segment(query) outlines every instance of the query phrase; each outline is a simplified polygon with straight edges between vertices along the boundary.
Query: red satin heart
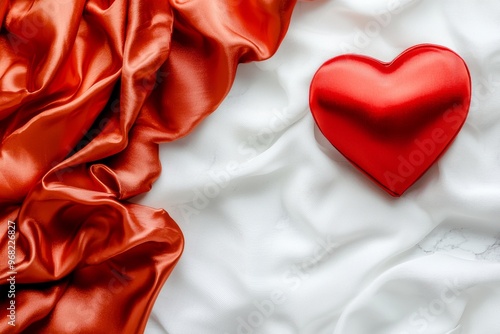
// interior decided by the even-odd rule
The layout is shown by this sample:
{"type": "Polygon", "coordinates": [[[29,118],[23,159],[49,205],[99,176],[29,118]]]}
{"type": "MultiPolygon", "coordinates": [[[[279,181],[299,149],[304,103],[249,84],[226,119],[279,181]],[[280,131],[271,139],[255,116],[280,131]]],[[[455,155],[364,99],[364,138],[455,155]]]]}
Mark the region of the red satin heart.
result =
{"type": "Polygon", "coordinates": [[[463,59],[451,50],[441,46],[425,44],[407,49],[392,62],[386,63],[368,57],[357,55],[344,55],[333,58],[322,65],[313,78],[310,90],[310,107],[315,120],[324,135],[351,163],[368,176],[391,195],[400,196],[426,172],[447,149],[460,130],[467,116],[471,98],[471,83],[469,71],[463,59]]]}

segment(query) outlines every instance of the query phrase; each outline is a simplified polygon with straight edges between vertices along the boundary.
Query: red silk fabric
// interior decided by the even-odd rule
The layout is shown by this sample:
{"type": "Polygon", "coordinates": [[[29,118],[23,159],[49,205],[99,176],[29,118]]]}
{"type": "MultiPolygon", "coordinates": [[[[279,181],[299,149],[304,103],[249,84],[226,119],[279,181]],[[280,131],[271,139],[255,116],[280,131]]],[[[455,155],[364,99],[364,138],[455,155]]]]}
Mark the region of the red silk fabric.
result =
{"type": "MultiPolygon", "coordinates": [[[[229,91],[238,63],[264,59],[275,52],[288,27],[294,0],[127,0],[1,0],[0,7],[0,135],[2,141],[0,155],[0,250],[7,251],[7,221],[16,221],[16,327],[8,326],[7,291],[0,296],[0,333],[138,333],[143,331],[154,300],[182,252],[183,242],[181,231],[165,211],[132,204],[127,200],[150,189],[161,170],[158,155],[158,143],[173,140],[185,135],[215,108],[229,91]]],[[[3,285],[10,276],[6,256],[0,263],[0,278],[3,285]]]]}

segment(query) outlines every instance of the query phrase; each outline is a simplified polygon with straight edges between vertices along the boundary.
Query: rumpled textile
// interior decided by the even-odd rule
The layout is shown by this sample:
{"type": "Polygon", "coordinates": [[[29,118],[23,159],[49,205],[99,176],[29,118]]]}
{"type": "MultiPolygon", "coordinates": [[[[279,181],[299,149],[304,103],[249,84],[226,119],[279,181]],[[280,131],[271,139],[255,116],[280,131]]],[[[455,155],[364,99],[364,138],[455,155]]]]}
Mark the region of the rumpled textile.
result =
{"type": "MultiPolygon", "coordinates": [[[[0,333],[142,333],[157,294],[181,255],[184,241],[180,229],[165,211],[131,203],[127,199],[148,191],[162,170],[158,157],[158,143],[175,140],[185,135],[218,106],[230,89],[238,63],[266,59],[275,52],[288,27],[294,0],[127,0],[3,0],[0,4],[0,181],[0,249],[7,250],[7,224],[10,219],[16,223],[15,328],[7,323],[9,300],[6,293],[0,294],[0,333]]],[[[0,263],[0,278],[4,288],[11,274],[5,256],[0,263]]]]}
{"type": "MultiPolygon", "coordinates": [[[[500,27],[500,1],[434,0],[403,1],[373,0],[323,0],[297,3],[288,32],[277,53],[267,61],[240,65],[230,93],[214,114],[182,140],[160,146],[160,158],[165,168],[152,190],[136,203],[165,208],[180,226],[186,239],[184,254],[156,301],[146,330],[149,334],[500,334],[500,282],[500,27]],[[315,123],[309,107],[309,88],[315,73],[326,60],[348,53],[354,53],[389,62],[409,47],[424,43],[439,44],[453,50],[466,61],[472,80],[472,103],[466,122],[447,152],[400,198],[392,197],[357,170],[325,137],[315,123]]],[[[409,80],[401,85],[400,93],[415,81],[409,80]]]]}

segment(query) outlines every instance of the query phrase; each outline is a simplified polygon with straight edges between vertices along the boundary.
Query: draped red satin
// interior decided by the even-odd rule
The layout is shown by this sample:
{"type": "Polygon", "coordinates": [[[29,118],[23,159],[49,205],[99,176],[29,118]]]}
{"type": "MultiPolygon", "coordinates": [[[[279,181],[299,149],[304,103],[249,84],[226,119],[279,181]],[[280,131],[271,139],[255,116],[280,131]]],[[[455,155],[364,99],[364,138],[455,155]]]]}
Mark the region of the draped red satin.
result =
{"type": "MultiPolygon", "coordinates": [[[[7,253],[7,220],[16,222],[15,328],[7,323],[9,299],[5,288],[0,296],[0,333],[142,333],[157,294],[178,260],[183,248],[183,238],[178,226],[165,211],[132,204],[129,199],[150,189],[161,170],[158,155],[158,143],[174,140],[187,134],[222,101],[231,86],[238,63],[264,59],[275,52],[288,27],[294,0],[122,0],[3,0],[0,4],[0,117],[0,249],[7,253]]],[[[4,288],[10,274],[5,255],[0,262],[0,278],[4,288]]]]}

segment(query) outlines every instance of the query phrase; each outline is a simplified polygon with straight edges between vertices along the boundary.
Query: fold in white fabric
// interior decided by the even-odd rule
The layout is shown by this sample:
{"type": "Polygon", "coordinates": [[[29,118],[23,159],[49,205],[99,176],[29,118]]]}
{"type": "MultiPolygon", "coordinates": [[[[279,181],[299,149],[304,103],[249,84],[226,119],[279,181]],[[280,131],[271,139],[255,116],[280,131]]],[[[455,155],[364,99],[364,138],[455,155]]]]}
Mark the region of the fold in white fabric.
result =
{"type": "Polygon", "coordinates": [[[288,34],[276,55],[266,62],[240,65],[234,86],[221,107],[186,138],[161,146],[162,174],[150,192],[137,200],[141,204],[165,208],[179,224],[187,239],[184,254],[157,300],[146,331],[150,334],[411,334],[495,334],[500,333],[500,116],[500,4],[496,1],[366,0],[318,1],[297,3],[288,34]],[[435,43],[451,48],[467,60],[473,81],[473,101],[466,124],[445,156],[400,198],[392,198],[348,163],[324,138],[313,121],[308,105],[309,83],[321,63],[339,54],[353,52],[389,61],[406,48],[421,43],[435,43]]]}

